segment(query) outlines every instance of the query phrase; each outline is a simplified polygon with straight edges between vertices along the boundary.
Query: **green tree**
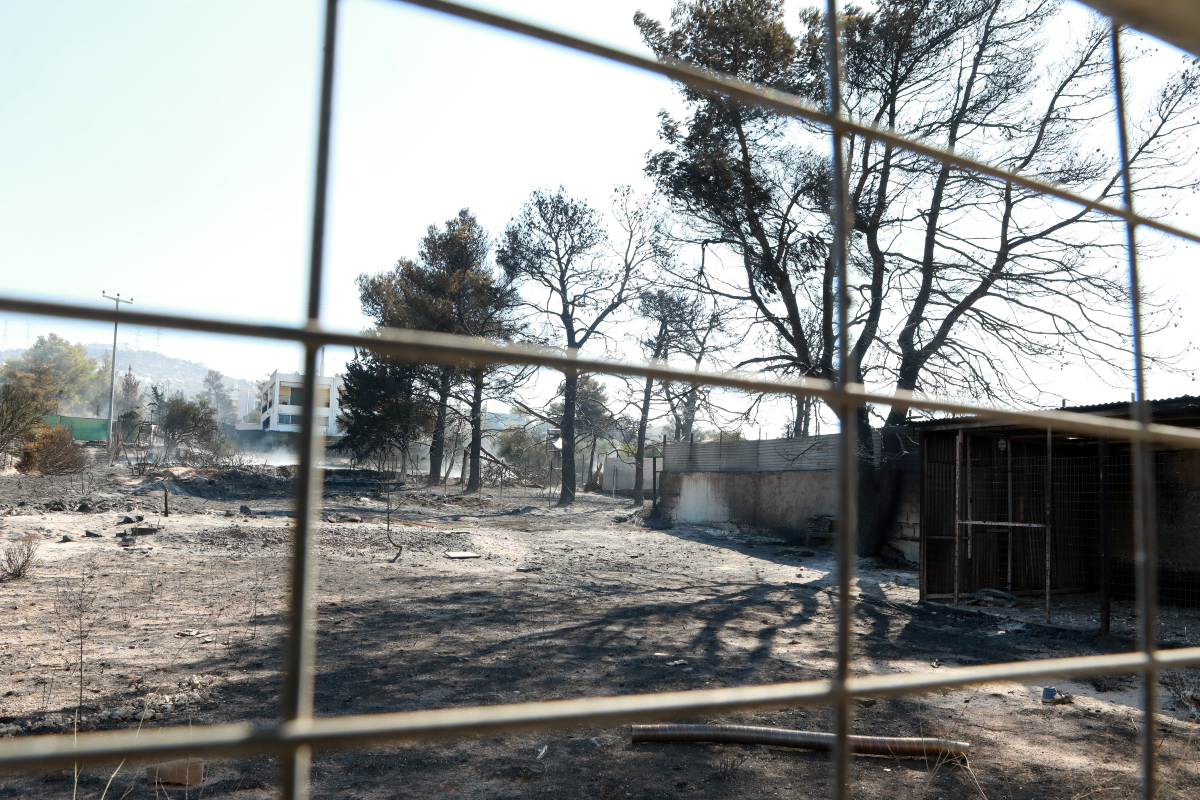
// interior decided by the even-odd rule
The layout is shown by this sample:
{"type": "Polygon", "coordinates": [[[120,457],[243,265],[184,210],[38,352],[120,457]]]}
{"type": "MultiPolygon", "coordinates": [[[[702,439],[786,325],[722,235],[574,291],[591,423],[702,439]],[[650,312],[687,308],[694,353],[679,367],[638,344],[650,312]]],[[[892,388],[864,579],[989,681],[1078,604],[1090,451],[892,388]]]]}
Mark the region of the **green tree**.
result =
{"type": "Polygon", "coordinates": [[[402,470],[406,475],[411,443],[418,436],[432,427],[435,414],[429,399],[417,386],[421,367],[390,356],[362,350],[347,365],[339,400],[340,410],[338,421],[344,433],[335,446],[339,450],[352,453],[361,461],[374,461],[382,471],[389,469],[398,454],[402,470]]]}
{"type": "Polygon", "coordinates": [[[497,453],[510,467],[522,483],[543,483],[547,480],[549,469],[549,458],[546,437],[523,427],[513,427],[500,432],[497,436],[497,453]]]}
{"type": "MultiPolygon", "coordinates": [[[[430,225],[418,246],[418,259],[400,258],[393,270],[377,275],[361,275],[357,281],[364,313],[382,327],[432,331],[509,341],[522,330],[513,318],[518,296],[508,276],[494,272],[488,262],[492,241],[469,209],[463,209],[441,228],[430,225]]],[[[482,410],[489,383],[497,376],[508,375],[497,389],[511,385],[524,372],[467,363],[420,368],[415,376],[436,398],[436,414],[431,432],[429,485],[438,483],[445,452],[447,423],[455,390],[460,382],[465,382],[468,393],[463,399],[469,410],[469,421],[472,430],[469,453],[470,467],[467,492],[479,491],[481,482],[482,410]]]]}
{"type": "MultiPolygon", "coordinates": [[[[650,324],[649,332],[638,342],[651,363],[663,361],[685,341],[685,337],[698,313],[697,305],[680,291],[659,290],[643,292],[638,304],[638,314],[650,324]]],[[[655,382],[653,378],[646,378],[640,403],[634,458],[635,468],[633,495],[633,503],[640,506],[644,500],[644,464],[646,436],[655,382]]]]}
{"type": "Polygon", "coordinates": [[[0,452],[7,454],[15,447],[30,441],[43,426],[43,408],[37,396],[27,388],[11,381],[0,386],[0,452]]]}
{"type": "MultiPolygon", "coordinates": [[[[848,340],[851,378],[889,389],[947,392],[1024,405],[1040,393],[1026,366],[1077,361],[1102,372],[1126,363],[1128,288],[1108,266],[1124,245],[1115,221],[970,172],[957,171],[875,140],[850,135],[844,140],[853,228],[849,243],[853,306],[848,340]]],[[[868,7],[844,8],[845,102],[847,114],[1101,200],[1115,200],[1120,190],[1118,161],[1109,141],[1097,142],[1091,132],[1112,117],[1106,26],[1098,25],[1046,38],[1061,5],[1049,0],[885,0],[868,7]]],[[[687,118],[662,117],[663,150],[648,157],[647,170],[698,241],[719,241],[739,266],[723,291],[752,305],[765,331],[763,352],[744,364],[818,378],[835,378],[835,266],[831,254],[828,132],[805,122],[732,101],[720,94],[683,88],[687,118]]],[[[780,0],[694,0],[676,5],[668,28],[638,13],[634,22],[658,57],[679,59],[826,104],[828,87],[823,62],[826,28],[818,10],[802,10],[798,37],[787,33],[780,0]]],[[[1177,169],[1191,157],[1186,138],[1195,126],[1200,67],[1189,62],[1134,109],[1133,169],[1137,187],[1154,190],[1149,212],[1197,186],[1195,171],[1177,169]]],[[[896,460],[904,448],[896,435],[885,436],[882,464],[875,464],[868,408],[858,414],[860,553],[878,555],[895,506],[896,460]]],[[[903,424],[908,409],[892,405],[884,426],[903,424]]]]}
{"type": "Polygon", "coordinates": [[[143,407],[145,398],[141,390],[141,383],[132,372],[131,365],[122,377],[117,389],[117,411],[120,416],[130,412],[140,413],[143,407]]]}
{"type": "Polygon", "coordinates": [[[41,363],[48,366],[56,384],[69,398],[73,399],[79,396],[89,378],[96,372],[99,365],[96,359],[88,356],[86,346],[82,344],[73,344],[53,332],[45,336],[39,336],[33,345],[20,356],[6,361],[6,373],[10,370],[29,372],[35,363],[41,363]]]}
{"type": "Polygon", "coordinates": [[[133,375],[131,364],[117,386],[116,403],[116,417],[119,423],[122,442],[129,443],[137,441],[142,418],[142,411],[145,399],[140,387],[142,383],[133,375]]]}
{"type": "Polygon", "coordinates": [[[229,388],[225,385],[225,377],[220,371],[209,369],[203,381],[203,395],[205,399],[214,410],[219,422],[226,424],[236,424],[233,402],[229,388]]]}
{"type": "Polygon", "coordinates": [[[18,390],[36,408],[39,415],[54,414],[61,404],[62,395],[65,394],[50,365],[40,361],[32,361],[24,371],[14,368],[11,359],[5,373],[5,385],[18,390]]]}
{"type": "Polygon", "coordinates": [[[213,407],[204,399],[186,399],[180,391],[166,398],[155,386],[152,392],[158,431],[163,440],[163,460],[170,461],[182,447],[201,447],[215,451],[223,438],[213,407]]]}
{"type": "MultiPolygon", "coordinates": [[[[609,435],[615,423],[610,407],[610,400],[603,384],[591,376],[580,375],[576,390],[575,421],[575,447],[582,447],[586,442],[589,446],[589,460],[585,485],[585,492],[595,488],[595,464],[598,442],[609,435]]],[[[550,404],[550,421],[561,429],[565,406],[561,400],[550,404]]],[[[566,390],[566,381],[560,384],[556,397],[564,397],[566,390]]],[[[563,471],[567,468],[564,460],[563,471]]]]}

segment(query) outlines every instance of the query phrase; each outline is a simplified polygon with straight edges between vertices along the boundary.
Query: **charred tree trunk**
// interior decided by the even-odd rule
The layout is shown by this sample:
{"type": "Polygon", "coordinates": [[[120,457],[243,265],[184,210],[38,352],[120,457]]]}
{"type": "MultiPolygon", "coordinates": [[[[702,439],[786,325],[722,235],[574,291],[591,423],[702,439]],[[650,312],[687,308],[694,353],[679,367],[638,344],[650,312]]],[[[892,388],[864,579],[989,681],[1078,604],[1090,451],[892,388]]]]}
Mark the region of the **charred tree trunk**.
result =
{"type": "Polygon", "coordinates": [[[644,501],[644,464],[645,444],[649,410],[652,397],[653,379],[647,378],[641,405],[635,452],[635,471],[633,493],[633,503],[639,507],[644,501]]]}
{"type": "Polygon", "coordinates": [[[594,432],[592,437],[588,467],[587,478],[584,489],[585,492],[598,491],[595,478],[595,459],[598,434],[594,432]]]}
{"type": "Polygon", "coordinates": [[[856,412],[856,429],[854,433],[857,440],[858,467],[857,474],[857,534],[858,538],[857,551],[861,557],[878,556],[882,549],[884,527],[880,525],[881,514],[878,505],[879,500],[876,462],[874,449],[873,434],[867,409],[861,406],[856,412]]]}
{"type": "Polygon", "coordinates": [[[445,451],[446,429],[448,410],[448,403],[451,385],[452,369],[444,366],[440,371],[437,384],[438,401],[436,418],[431,440],[429,455],[430,460],[428,486],[436,486],[441,482],[442,470],[442,463],[445,451]]]}
{"type": "Polygon", "coordinates": [[[472,372],[473,390],[471,409],[471,436],[469,452],[470,465],[468,482],[466,488],[467,493],[479,492],[481,485],[481,459],[482,439],[484,375],[482,369],[477,369],[472,372]]]}
{"type": "Polygon", "coordinates": [[[560,497],[558,503],[560,507],[572,504],[575,499],[576,487],[575,419],[579,377],[578,373],[567,373],[565,377],[563,396],[563,411],[560,434],[562,443],[561,482],[560,497]]]}

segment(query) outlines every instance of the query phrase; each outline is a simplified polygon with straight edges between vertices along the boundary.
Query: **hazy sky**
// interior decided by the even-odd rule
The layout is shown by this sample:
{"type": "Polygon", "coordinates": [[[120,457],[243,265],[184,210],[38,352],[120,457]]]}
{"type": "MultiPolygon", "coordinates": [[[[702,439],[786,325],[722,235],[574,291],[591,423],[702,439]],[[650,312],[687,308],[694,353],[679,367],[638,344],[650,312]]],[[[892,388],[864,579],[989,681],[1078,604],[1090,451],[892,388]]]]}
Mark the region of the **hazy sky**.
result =
{"type": "MultiPolygon", "coordinates": [[[[310,1],[109,2],[0,3],[0,127],[7,139],[0,155],[0,255],[5,293],[95,304],[103,291],[131,296],[140,310],[177,310],[252,320],[295,322],[303,317],[322,3],[310,1]]],[[[488,229],[499,231],[535,186],[562,186],[604,204],[615,183],[640,182],[644,153],[654,145],[658,109],[672,102],[671,87],[661,80],[398,4],[349,0],[343,4],[340,33],[325,320],[338,328],[362,328],[353,277],[388,268],[401,255],[411,255],[424,228],[470,206],[488,229]]],[[[639,47],[628,4],[512,2],[511,10],[630,48],[639,47]]],[[[243,377],[298,363],[295,351],[244,341],[198,341],[164,331],[163,348],[243,377]]],[[[4,347],[17,347],[47,326],[92,342],[110,339],[112,326],[6,317],[4,347]]],[[[670,4],[649,2],[640,6],[666,14],[670,4]]],[[[143,347],[154,344],[155,330],[141,334],[143,347]]]]}
{"type": "MultiPolygon", "coordinates": [[[[103,291],[135,297],[137,308],[290,323],[301,320],[307,260],[322,3],[312,0],[93,0],[40,2],[0,0],[0,132],[0,292],[97,304],[103,291]]],[[[488,229],[498,233],[534,187],[563,187],[603,208],[615,183],[648,189],[641,174],[645,153],[656,146],[657,112],[678,102],[669,84],[661,79],[399,4],[370,0],[343,0],[337,75],[325,321],[338,328],[362,328],[353,277],[386,269],[414,249],[425,228],[469,205],[488,229]]],[[[591,2],[511,0],[489,6],[645,53],[630,18],[639,7],[661,20],[669,14],[670,0],[591,2]]],[[[298,350],[292,346],[161,332],[162,350],[246,379],[299,366],[298,350]]],[[[112,326],[3,315],[0,348],[21,347],[50,329],[79,341],[109,341],[112,326]]],[[[1148,267],[1148,281],[1179,293],[1188,308],[1193,293],[1190,252],[1148,267]]],[[[1073,403],[1122,399],[1127,390],[1065,391],[1073,403]]],[[[1171,396],[1194,388],[1185,377],[1152,384],[1152,395],[1171,396]]],[[[157,332],[122,329],[122,343],[154,347],[157,332]]],[[[1178,341],[1200,341],[1197,319],[1185,315],[1178,341]]],[[[1046,377],[1071,389],[1073,379],[1057,372],[1046,377]]]]}

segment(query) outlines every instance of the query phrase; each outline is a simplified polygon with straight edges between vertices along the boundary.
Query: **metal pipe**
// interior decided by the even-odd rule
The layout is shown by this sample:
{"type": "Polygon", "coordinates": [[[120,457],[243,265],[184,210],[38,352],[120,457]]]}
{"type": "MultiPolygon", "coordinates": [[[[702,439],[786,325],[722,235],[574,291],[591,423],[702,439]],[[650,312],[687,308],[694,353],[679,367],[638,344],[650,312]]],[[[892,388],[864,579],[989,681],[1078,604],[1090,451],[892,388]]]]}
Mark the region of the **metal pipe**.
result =
{"type": "Polygon", "coordinates": [[[1109,440],[1103,436],[1099,441],[1098,462],[1099,480],[1098,487],[1100,550],[1100,635],[1108,635],[1110,631],[1111,600],[1109,583],[1110,577],[1110,508],[1108,468],[1109,440]]]}
{"type": "MultiPolygon", "coordinates": [[[[778,746],[821,751],[830,751],[837,740],[834,734],[753,726],[694,724],[631,725],[632,743],[673,742],[706,742],[778,746]]],[[[881,737],[852,735],[847,737],[850,752],[857,754],[920,758],[951,758],[966,755],[970,748],[970,743],[936,738],[881,737]]]]}
{"type": "Polygon", "coordinates": [[[969,562],[973,558],[973,527],[971,521],[974,517],[971,454],[970,434],[964,434],[965,460],[966,464],[965,473],[965,488],[967,513],[966,530],[966,557],[969,562]]]}
{"type": "Polygon", "coordinates": [[[1006,445],[1007,467],[1007,517],[1009,524],[1007,532],[1007,572],[1006,589],[1012,592],[1013,566],[1013,495],[1012,472],[1012,452],[1014,445],[1010,440],[1006,445]]]}
{"type": "Polygon", "coordinates": [[[953,565],[953,604],[958,605],[959,601],[960,587],[959,575],[960,571],[961,507],[961,469],[963,438],[963,432],[960,428],[957,434],[955,448],[955,483],[954,530],[953,565]]]}
{"type": "Polygon", "coordinates": [[[1051,524],[1052,514],[1052,484],[1053,480],[1052,459],[1052,430],[1047,427],[1046,436],[1045,498],[1045,603],[1045,614],[1047,623],[1051,622],[1051,556],[1052,528],[1051,524]]]}

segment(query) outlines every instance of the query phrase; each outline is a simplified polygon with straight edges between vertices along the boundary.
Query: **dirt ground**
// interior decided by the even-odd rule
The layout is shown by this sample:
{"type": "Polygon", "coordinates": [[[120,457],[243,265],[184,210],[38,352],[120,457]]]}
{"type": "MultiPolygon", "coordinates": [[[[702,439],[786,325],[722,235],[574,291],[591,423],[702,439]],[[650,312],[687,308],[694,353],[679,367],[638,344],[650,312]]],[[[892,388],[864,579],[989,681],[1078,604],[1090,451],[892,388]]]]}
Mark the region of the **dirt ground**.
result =
{"type": "MultiPolygon", "coordinates": [[[[317,714],[323,716],[755,684],[829,677],[833,664],[832,553],[792,545],[771,534],[694,526],[648,529],[624,499],[587,494],[568,510],[551,509],[544,494],[490,488],[474,499],[416,489],[394,495],[390,537],[405,548],[399,560],[386,532],[387,503],[368,481],[337,471],[326,486],[326,520],[320,527],[317,714]],[[479,559],[450,559],[446,551],[477,552],[479,559]]],[[[78,708],[80,730],[272,720],[278,697],[291,507],[287,475],[178,469],[140,477],[120,467],[96,469],[81,478],[0,475],[0,543],[38,536],[40,561],[25,578],[0,583],[0,736],[26,736],[73,731],[78,708]],[[122,546],[117,537],[137,524],[155,529],[122,546]]],[[[759,746],[631,743],[627,726],[615,726],[314,754],[314,798],[819,797],[829,792],[829,763],[823,754],[759,746]]],[[[1077,697],[1071,705],[1043,706],[1040,686],[1006,683],[857,705],[854,731],[873,735],[937,735],[972,743],[965,764],[858,756],[853,766],[856,797],[1039,799],[1133,797],[1137,784],[1137,687],[1129,680],[1085,683],[1062,680],[1055,685],[1077,697]]],[[[956,609],[919,603],[914,572],[864,562],[858,574],[856,636],[858,674],[889,673],[1127,649],[1129,640],[1036,624],[1036,600],[1015,609],[956,609]]],[[[250,757],[210,763],[203,785],[155,788],[139,764],[124,764],[105,797],[266,798],[277,784],[272,758],[250,757]]],[[[1166,691],[1159,725],[1165,798],[1200,798],[1200,728],[1166,691]]],[[[113,767],[63,772],[0,776],[0,798],[102,797],[113,767]]],[[[820,708],[773,708],[752,712],[670,721],[717,722],[829,731],[832,715],[820,708]]],[[[1173,643],[1192,640],[1197,616],[1190,610],[1166,615],[1173,643]]],[[[1117,634],[1132,623],[1122,607],[1117,634]]]]}

